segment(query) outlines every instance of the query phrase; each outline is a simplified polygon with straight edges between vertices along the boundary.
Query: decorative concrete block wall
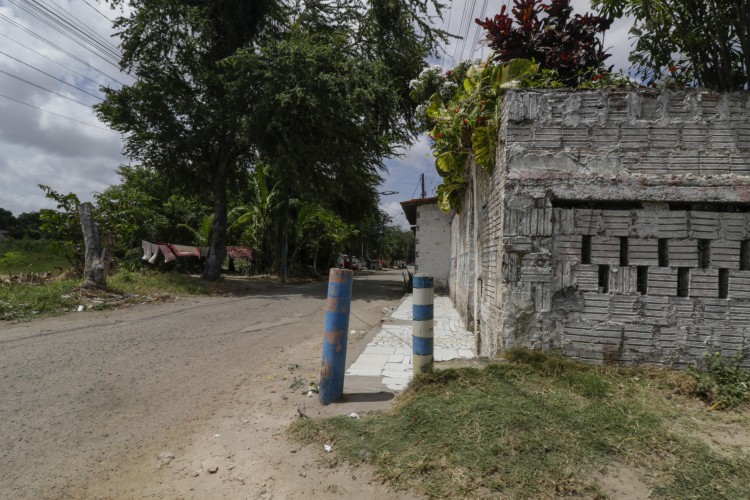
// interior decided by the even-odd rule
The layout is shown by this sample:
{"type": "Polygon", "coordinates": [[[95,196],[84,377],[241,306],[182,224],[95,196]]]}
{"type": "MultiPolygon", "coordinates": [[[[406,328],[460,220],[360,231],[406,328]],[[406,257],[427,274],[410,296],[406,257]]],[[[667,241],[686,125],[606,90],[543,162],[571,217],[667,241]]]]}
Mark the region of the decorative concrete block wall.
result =
{"type": "Polygon", "coordinates": [[[695,92],[613,91],[512,91],[506,96],[498,146],[497,167],[491,175],[478,171],[476,185],[468,188],[462,213],[453,219],[451,231],[451,294],[463,314],[472,320],[474,279],[478,290],[477,313],[480,352],[486,356],[516,346],[562,350],[572,356],[595,362],[647,362],[681,366],[698,360],[705,352],[718,351],[730,355],[739,350],[750,352],[750,109],[750,95],[695,92]],[[474,218],[479,221],[475,239],[472,225],[474,218]]]}

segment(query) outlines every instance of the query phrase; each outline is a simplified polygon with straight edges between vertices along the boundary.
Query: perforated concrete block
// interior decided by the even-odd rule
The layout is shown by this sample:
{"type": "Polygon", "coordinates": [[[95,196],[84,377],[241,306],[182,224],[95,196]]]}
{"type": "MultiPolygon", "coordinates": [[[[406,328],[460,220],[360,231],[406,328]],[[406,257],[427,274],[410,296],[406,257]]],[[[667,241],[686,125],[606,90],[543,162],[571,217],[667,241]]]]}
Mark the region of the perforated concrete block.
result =
{"type": "Polygon", "coordinates": [[[554,237],[553,238],[553,254],[556,259],[565,262],[576,263],[581,261],[582,239],[581,235],[559,235],[554,237]]]}
{"type": "Polygon", "coordinates": [[[728,295],[730,299],[750,299],[750,271],[741,271],[737,270],[729,273],[729,293],[728,295]]]}
{"type": "Polygon", "coordinates": [[[710,242],[710,266],[714,268],[738,270],[740,263],[740,248],[741,242],[737,240],[718,239],[710,242]]]}
{"type": "Polygon", "coordinates": [[[668,259],[670,267],[679,267],[698,268],[698,252],[697,241],[690,239],[669,239],[668,244],[668,259]]]}
{"type": "Polygon", "coordinates": [[[677,296],[677,269],[665,267],[650,267],[648,274],[648,295],[671,296],[677,296]]]}
{"type": "Polygon", "coordinates": [[[591,262],[594,264],[615,265],[619,265],[620,261],[620,238],[603,237],[595,236],[592,239],[592,243],[591,262]]]}
{"type": "Polygon", "coordinates": [[[632,238],[628,238],[628,264],[634,266],[658,266],[658,239],[632,238]]]}
{"type": "Polygon", "coordinates": [[[719,221],[720,213],[712,212],[692,211],[688,213],[688,224],[689,230],[688,234],[691,239],[718,239],[719,221]]]}
{"type": "Polygon", "coordinates": [[[601,220],[604,231],[607,236],[627,237],[630,231],[630,226],[632,222],[632,215],[631,211],[613,210],[603,210],[601,213],[601,220]]]}
{"type": "Polygon", "coordinates": [[[690,284],[689,293],[690,297],[695,297],[718,298],[719,294],[719,290],[718,269],[690,269],[690,284]]]}

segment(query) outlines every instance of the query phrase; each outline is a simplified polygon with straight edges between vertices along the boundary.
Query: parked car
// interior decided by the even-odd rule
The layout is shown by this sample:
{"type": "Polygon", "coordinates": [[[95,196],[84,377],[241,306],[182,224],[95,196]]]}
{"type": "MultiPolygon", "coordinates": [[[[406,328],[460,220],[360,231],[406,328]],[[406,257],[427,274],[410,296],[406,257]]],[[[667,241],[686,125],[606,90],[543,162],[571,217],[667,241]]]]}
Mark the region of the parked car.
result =
{"type": "Polygon", "coordinates": [[[345,269],[350,269],[356,271],[364,268],[364,262],[357,257],[352,256],[351,258],[352,262],[350,263],[348,255],[344,254],[339,254],[337,258],[336,263],[337,267],[345,269]]]}

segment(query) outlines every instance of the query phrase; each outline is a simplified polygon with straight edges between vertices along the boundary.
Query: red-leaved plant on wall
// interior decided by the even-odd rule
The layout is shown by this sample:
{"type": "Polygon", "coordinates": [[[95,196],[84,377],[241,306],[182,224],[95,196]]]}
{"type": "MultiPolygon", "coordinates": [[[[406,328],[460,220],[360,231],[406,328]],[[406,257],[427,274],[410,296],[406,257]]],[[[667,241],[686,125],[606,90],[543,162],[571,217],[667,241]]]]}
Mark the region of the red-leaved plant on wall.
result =
{"type": "Polygon", "coordinates": [[[582,79],[589,79],[590,71],[604,69],[603,63],[610,56],[605,52],[600,35],[612,25],[612,19],[587,13],[583,15],[573,15],[569,0],[552,0],[548,3],[544,3],[540,0],[515,0],[510,14],[504,5],[498,15],[484,20],[476,19],[477,23],[485,29],[489,45],[495,52],[495,61],[505,62],[515,59],[532,59],[539,65],[540,69],[556,71],[560,80],[564,85],[573,87],[580,84],[582,79]]]}

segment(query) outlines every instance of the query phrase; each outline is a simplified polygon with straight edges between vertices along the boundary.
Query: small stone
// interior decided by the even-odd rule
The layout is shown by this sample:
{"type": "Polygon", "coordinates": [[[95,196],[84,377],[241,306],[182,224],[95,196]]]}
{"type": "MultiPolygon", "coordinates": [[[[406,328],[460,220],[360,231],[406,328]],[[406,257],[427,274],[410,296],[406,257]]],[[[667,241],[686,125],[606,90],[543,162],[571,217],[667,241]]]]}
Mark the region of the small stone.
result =
{"type": "Polygon", "coordinates": [[[190,473],[191,478],[192,477],[198,477],[200,473],[199,471],[195,470],[190,473]]]}
{"type": "Polygon", "coordinates": [[[219,467],[218,466],[217,464],[212,464],[208,466],[207,469],[210,474],[213,474],[217,472],[219,467]]]}

